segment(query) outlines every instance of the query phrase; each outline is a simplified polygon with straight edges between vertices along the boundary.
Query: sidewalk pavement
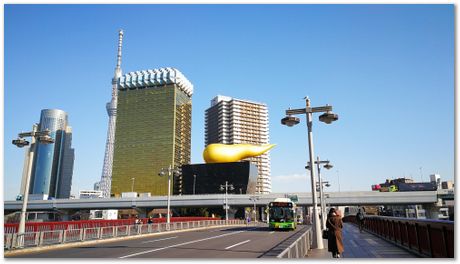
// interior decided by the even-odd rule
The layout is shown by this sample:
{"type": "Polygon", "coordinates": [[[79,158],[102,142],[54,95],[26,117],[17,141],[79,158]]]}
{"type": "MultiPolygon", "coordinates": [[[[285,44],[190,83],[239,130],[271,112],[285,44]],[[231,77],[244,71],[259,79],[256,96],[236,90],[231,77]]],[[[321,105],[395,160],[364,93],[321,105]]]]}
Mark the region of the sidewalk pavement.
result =
{"type": "MultiPolygon", "coordinates": [[[[417,256],[399,247],[376,236],[365,231],[360,234],[358,227],[350,223],[344,223],[343,234],[344,253],[342,255],[343,258],[417,258],[417,256]]],[[[312,258],[325,259],[332,258],[331,252],[328,252],[327,245],[327,240],[323,240],[324,249],[314,249],[309,252],[307,258],[312,258]]]]}

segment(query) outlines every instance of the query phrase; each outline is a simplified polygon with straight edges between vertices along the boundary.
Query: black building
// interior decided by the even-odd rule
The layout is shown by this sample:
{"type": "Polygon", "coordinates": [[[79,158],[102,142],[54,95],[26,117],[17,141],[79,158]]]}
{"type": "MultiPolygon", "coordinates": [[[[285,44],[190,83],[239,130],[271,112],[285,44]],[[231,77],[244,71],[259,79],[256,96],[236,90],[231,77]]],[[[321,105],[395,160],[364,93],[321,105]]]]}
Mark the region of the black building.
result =
{"type": "Polygon", "coordinates": [[[199,164],[182,165],[182,178],[181,185],[175,188],[174,193],[186,195],[191,194],[215,194],[225,192],[220,190],[220,186],[225,184],[226,181],[234,187],[233,191],[229,191],[229,193],[240,194],[254,194],[256,190],[256,184],[258,172],[257,167],[249,161],[244,161],[240,162],[221,163],[199,164]]]}

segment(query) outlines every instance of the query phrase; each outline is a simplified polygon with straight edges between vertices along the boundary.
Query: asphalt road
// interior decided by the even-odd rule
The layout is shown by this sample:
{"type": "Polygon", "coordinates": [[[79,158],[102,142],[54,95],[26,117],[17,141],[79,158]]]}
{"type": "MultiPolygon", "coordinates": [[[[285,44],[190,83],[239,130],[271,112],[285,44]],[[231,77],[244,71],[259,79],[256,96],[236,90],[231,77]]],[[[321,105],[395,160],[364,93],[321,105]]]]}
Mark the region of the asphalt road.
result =
{"type": "Polygon", "coordinates": [[[202,230],[155,235],[136,239],[124,240],[108,242],[103,242],[86,246],[82,245],[75,247],[56,249],[17,255],[8,257],[9,258],[117,258],[121,259],[132,258],[257,258],[262,257],[284,241],[295,235],[299,232],[305,231],[306,226],[298,226],[297,231],[270,231],[266,226],[249,226],[247,227],[221,227],[202,230]]]}

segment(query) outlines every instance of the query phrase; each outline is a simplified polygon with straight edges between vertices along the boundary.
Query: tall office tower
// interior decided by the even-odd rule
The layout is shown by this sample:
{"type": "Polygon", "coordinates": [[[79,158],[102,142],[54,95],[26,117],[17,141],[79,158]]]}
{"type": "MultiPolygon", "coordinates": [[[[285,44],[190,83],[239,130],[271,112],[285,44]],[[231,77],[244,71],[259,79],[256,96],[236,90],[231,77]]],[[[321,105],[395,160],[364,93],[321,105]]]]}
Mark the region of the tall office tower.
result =
{"type": "Polygon", "coordinates": [[[64,144],[63,149],[66,150],[62,155],[61,174],[61,179],[59,180],[58,193],[58,198],[69,198],[70,196],[72,181],[73,172],[74,158],[75,154],[73,149],[71,148],[72,138],[72,127],[67,126],[65,130],[66,140],[62,143],[64,144]]]}
{"type": "MultiPolygon", "coordinates": [[[[211,107],[205,111],[205,146],[213,143],[232,144],[269,144],[268,110],[265,104],[218,95],[211,102],[211,107]]],[[[258,171],[258,176],[256,188],[256,193],[266,194],[271,192],[270,162],[269,153],[265,153],[259,156],[246,159],[256,164],[258,171]]]]}
{"type": "Polygon", "coordinates": [[[42,144],[37,142],[36,152],[34,156],[29,193],[35,196],[44,199],[51,197],[58,198],[69,198],[70,194],[73,171],[74,157],[74,149],[71,148],[72,132],[71,128],[68,124],[68,120],[67,115],[64,111],[56,109],[45,109],[41,111],[40,122],[38,128],[39,131],[50,130],[50,136],[54,139],[54,144],[42,144]]]}
{"type": "MultiPolygon", "coordinates": [[[[111,195],[118,196],[123,192],[132,192],[145,193],[149,192],[153,195],[168,195],[168,175],[162,177],[158,175],[162,167],[167,169],[170,165],[177,167],[190,163],[191,139],[191,99],[193,91],[193,86],[180,71],[173,68],[160,68],[160,69],[131,72],[120,77],[118,81],[118,94],[117,115],[113,161],[112,182],[111,195]]],[[[172,186],[176,185],[176,189],[181,189],[181,177],[174,179],[172,186]]]]}
{"type": "Polygon", "coordinates": [[[109,124],[108,128],[106,145],[105,150],[104,160],[101,179],[99,188],[103,193],[103,197],[107,198],[110,197],[111,183],[112,176],[113,156],[113,152],[115,137],[116,121],[117,115],[118,85],[117,83],[122,74],[121,65],[122,48],[123,32],[121,29],[119,33],[117,60],[114,76],[112,80],[112,95],[111,102],[106,104],[106,108],[109,118],[109,124]]]}

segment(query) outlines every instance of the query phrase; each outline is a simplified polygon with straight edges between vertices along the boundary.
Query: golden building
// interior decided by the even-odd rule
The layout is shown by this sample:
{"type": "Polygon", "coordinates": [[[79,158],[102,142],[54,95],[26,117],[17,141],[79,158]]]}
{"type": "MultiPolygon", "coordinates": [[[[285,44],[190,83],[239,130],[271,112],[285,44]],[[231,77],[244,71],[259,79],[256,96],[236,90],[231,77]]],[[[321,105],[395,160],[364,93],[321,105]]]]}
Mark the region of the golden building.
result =
{"type": "MultiPolygon", "coordinates": [[[[167,195],[168,177],[162,177],[158,174],[162,168],[167,168],[171,165],[175,167],[190,163],[191,139],[191,98],[193,91],[193,85],[177,70],[173,68],[160,68],[162,69],[134,72],[123,75],[118,81],[118,99],[112,177],[111,196],[120,196],[122,192],[152,193],[150,195],[167,195]]],[[[181,183],[181,179],[177,177],[171,187],[181,183]]]]}

